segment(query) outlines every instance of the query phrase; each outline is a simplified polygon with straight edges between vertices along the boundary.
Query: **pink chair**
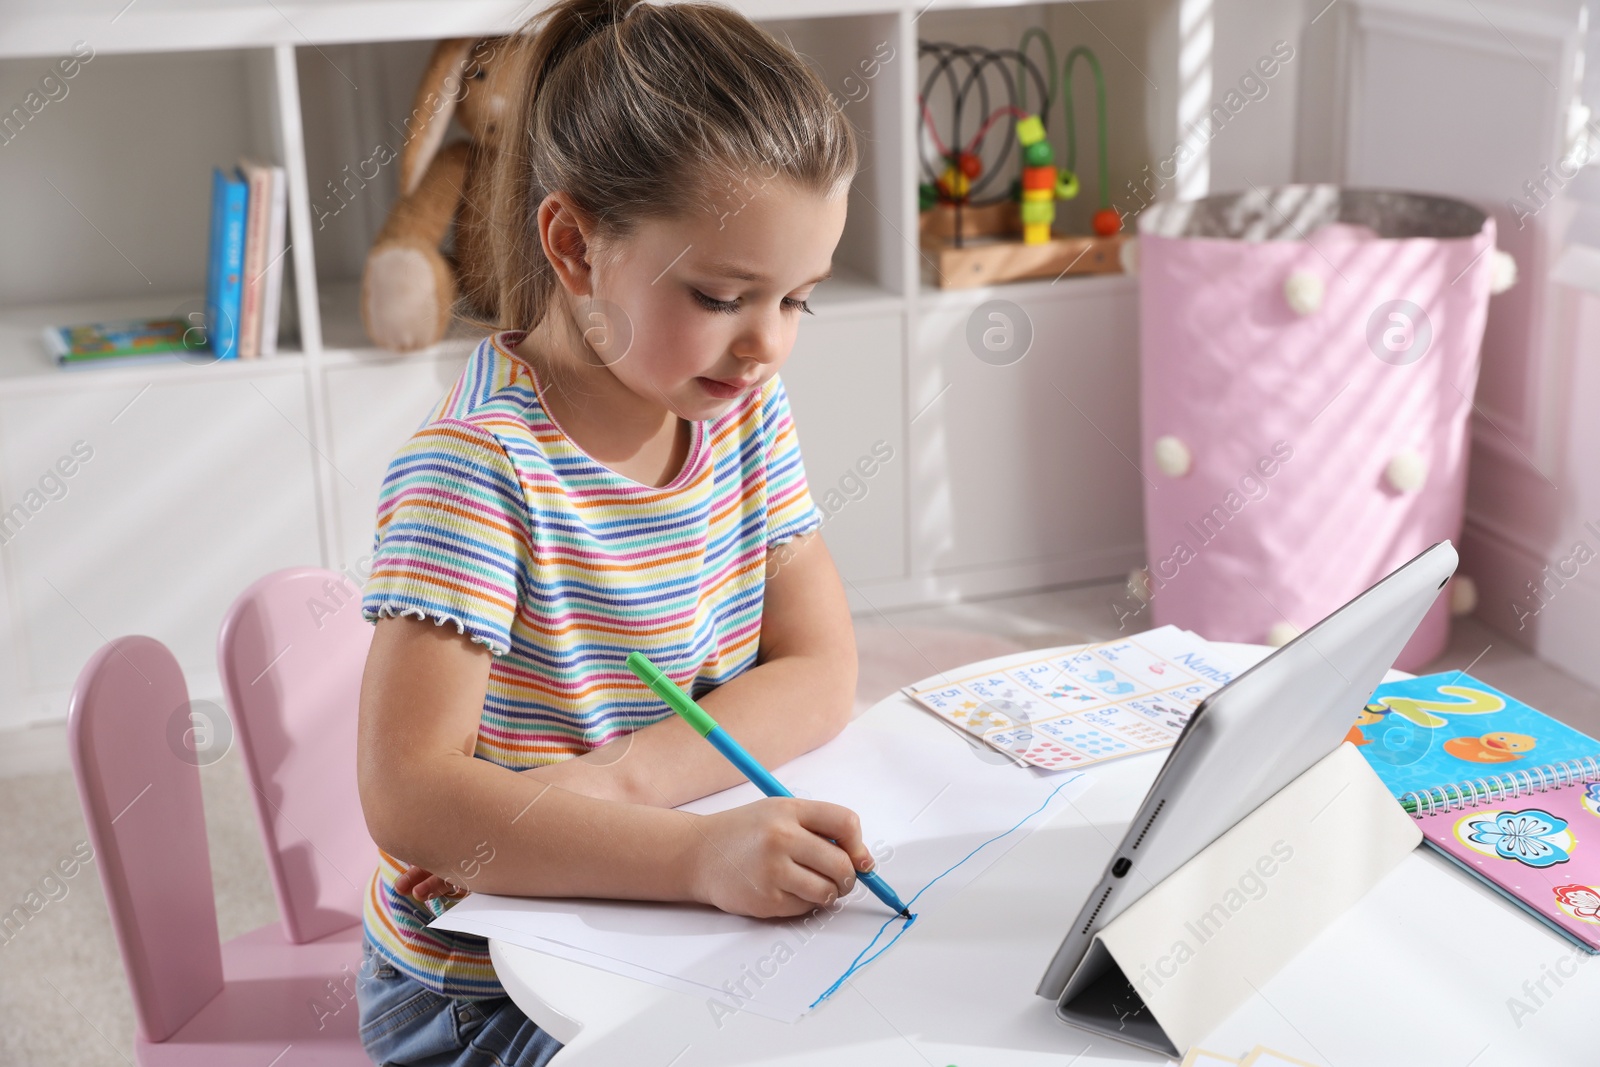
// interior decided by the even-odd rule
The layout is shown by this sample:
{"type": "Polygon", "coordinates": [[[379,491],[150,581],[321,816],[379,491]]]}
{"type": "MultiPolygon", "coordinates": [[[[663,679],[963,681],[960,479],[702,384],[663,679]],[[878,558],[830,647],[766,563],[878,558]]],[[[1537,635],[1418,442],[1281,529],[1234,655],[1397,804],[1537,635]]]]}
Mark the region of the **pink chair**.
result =
{"type": "Polygon", "coordinates": [[[363,898],[379,859],[362,814],[356,779],[356,728],[360,684],[374,628],[359,615],[360,590],[345,576],[320,568],[299,567],[272,572],[249,586],[226,611],[219,635],[217,656],[221,680],[249,776],[269,866],[287,935],[295,943],[314,940],[361,921],[363,898]]]}
{"type": "Polygon", "coordinates": [[[313,943],[297,945],[286,940],[281,924],[273,923],[221,944],[219,938],[197,760],[186,742],[191,723],[187,686],[179,665],[164,644],[145,636],[126,636],[112,641],[92,655],[73,688],[68,716],[69,744],[84,814],[134,1004],[138,1030],[134,1049],[139,1064],[187,1067],[240,1064],[286,1066],[371,1064],[359,1041],[355,986],[360,964],[360,927],[351,927],[313,943]]]}

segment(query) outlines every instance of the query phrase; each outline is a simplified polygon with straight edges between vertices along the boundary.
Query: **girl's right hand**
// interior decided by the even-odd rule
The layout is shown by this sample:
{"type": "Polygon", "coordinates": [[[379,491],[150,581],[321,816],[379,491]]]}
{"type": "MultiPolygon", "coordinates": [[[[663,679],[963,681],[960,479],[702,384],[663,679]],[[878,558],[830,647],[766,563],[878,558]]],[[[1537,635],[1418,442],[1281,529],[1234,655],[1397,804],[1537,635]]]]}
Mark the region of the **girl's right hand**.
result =
{"type": "Polygon", "coordinates": [[[696,833],[687,859],[696,899],[729,912],[763,918],[800,915],[831,904],[854,889],[857,871],[870,871],[875,864],[861,837],[859,820],[853,811],[840,805],[796,798],[771,797],[711,815],[694,816],[696,833]]]}

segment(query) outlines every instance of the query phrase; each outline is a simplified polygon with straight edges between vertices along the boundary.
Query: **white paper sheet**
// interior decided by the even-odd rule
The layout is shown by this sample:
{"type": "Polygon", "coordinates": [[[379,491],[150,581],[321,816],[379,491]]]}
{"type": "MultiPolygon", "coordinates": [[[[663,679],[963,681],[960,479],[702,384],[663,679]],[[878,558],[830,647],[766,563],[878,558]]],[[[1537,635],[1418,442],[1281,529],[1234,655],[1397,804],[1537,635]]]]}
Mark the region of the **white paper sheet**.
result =
{"type": "MultiPolygon", "coordinates": [[[[863,966],[908,926],[859,884],[836,910],[823,909],[792,920],[757,920],[693,904],[510,897],[474,893],[445,912],[431,926],[494,938],[709,998],[727,1009],[792,1021],[804,1014],[857,963],[863,966]]],[[[883,877],[916,914],[936,908],[1089,785],[1077,772],[1047,773],[981,759],[963,740],[944,730],[906,729],[903,716],[896,730],[855,722],[832,741],[773,771],[794,794],[842,804],[856,810],[883,877]]],[[[747,783],[684,806],[684,810],[706,815],[761,798],[755,787],[747,783]]]]}

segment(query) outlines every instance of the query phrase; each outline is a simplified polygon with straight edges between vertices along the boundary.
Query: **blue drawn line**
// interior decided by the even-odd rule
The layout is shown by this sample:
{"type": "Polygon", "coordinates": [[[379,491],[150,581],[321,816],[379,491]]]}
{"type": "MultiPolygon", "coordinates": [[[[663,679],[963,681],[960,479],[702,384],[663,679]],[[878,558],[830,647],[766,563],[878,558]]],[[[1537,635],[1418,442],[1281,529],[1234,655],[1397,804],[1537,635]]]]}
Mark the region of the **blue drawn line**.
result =
{"type": "MultiPolygon", "coordinates": [[[[857,971],[869,964],[894,944],[917,920],[918,914],[913,912],[887,943],[868,956],[889,925],[900,920],[898,915],[886,920],[866,946],[855,958],[843,974],[809,1005],[808,1010],[815,1007],[838,991],[857,971]]],[[[907,910],[924,893],[941,879],[965,863],[980,850],[1012,833],[1040,812],[1052,802],[1061,789],[1082,776],[1081,772],[1060,783],[1038,807],[1026,815],[1010,828],[983,842],[920,889],[906,902],[907,910]]]]}

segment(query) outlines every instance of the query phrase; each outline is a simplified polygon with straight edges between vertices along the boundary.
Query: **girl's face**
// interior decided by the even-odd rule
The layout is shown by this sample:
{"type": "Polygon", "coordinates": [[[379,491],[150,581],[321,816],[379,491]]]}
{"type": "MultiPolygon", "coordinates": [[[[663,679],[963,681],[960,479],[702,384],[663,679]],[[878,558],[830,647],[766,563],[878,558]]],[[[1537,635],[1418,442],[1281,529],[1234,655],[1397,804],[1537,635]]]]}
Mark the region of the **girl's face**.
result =
{"type": "Polygon", "coordinates": [[[684,419],[701,420],[719,417],[777,373],[791,351],[806,300],[818,282],[831,273],[831,258],[845,224],[847,196],[829,201],[779,180],[729,196],[684,220],[647,220],[623,246],[609,250],[593,271],[594,307],[611,312],[605,318],[585,317],[585,302],[577,301],[579,326],[604,325],[604,330],[589,330],[587,339],[618,381],[639,397],[659,403],[684,419]]]}

